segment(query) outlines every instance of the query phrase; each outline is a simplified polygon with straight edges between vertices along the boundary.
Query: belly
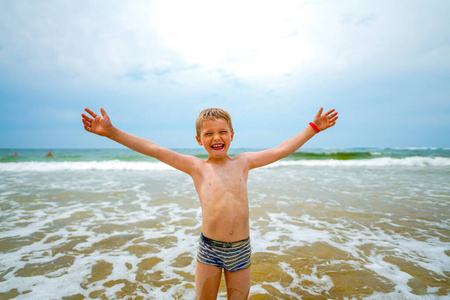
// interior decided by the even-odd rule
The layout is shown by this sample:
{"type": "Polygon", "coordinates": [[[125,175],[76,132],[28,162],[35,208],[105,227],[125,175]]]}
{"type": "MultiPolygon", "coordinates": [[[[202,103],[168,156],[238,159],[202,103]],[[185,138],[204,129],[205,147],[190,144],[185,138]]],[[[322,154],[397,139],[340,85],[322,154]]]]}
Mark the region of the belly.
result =
{"type": "Polygon", "coordinates": [[[202,205],[203,214],[202,229],[203,234],[207,237],[218,241],[231,242],[242,240],[249,237],[249,212],[247,199],[243,201],[229,200],[222,201],[213,205],[202,205]]]}

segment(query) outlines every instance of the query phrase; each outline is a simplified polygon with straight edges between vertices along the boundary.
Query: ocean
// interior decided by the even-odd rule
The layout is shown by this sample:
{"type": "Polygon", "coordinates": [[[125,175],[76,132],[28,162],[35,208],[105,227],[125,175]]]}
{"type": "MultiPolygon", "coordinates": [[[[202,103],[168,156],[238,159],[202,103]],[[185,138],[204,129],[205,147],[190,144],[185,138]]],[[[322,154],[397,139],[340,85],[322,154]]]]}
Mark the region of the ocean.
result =
{"type": "MultiPolygon", "coordinates": [[[[248,184],[252,249],[252,284],[249,299],[450,299],[450,149],[434,148],[384,148],[304,149],[276,163],[250,172],[248,184]]],[[[54,157],[45,157],[48,149],[0,149],[0,299],[195,299],[194,269],[202,218],[200,206],[191,178],[155,160],[125,149],[52,149],[54,157]]],[[[178,149],[183,153],[206,158],[204,150],[178,149]]],[[[218,299],[226,299],[225,285],[222,281],[218,299]]],[[[232,149],[232,155],[255,149],[232,149]]]]}

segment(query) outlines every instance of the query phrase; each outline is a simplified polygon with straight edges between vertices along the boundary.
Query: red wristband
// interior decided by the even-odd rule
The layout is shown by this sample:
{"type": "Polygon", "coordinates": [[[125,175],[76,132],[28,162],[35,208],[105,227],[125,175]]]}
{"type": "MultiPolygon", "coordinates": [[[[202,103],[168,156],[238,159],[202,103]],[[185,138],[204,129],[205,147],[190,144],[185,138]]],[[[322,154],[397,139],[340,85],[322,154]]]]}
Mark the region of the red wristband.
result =
{"type": "Polygon", "coordinates": [[[320,131],[320,129],[312,122],[309,123],[309,124],[316,132],[317,133],[321,132],[320,131]]]}

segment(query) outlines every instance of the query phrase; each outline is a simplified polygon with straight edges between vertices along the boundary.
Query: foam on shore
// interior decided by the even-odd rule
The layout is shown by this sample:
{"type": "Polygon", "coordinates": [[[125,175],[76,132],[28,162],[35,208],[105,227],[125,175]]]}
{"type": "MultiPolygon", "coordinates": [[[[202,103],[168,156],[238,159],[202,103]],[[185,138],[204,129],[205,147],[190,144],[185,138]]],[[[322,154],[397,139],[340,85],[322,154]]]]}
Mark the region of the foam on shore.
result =
{"type": "MultiPolygon", "coordinates": [[[[74,162],[12,162],[0,164],[0,172],[42,172],[69,171],[85,171],[94,170],[109,171],[107,170],[116,171],[121,170],[142,171],[175,170],[171,167],[161,162],[131,162],[116,160],[108,161],[74,162]]],[[[450,158],[442,157],[419,157],[393,158],[382,157],[382,158],[346,160],[282,160],[265,167],[270,168],[296,166],[325,167],[377,167],[400,166],[423,166],[421,167],[432,166],[436,167],[443,166],[450,166],[450,158]]]]}

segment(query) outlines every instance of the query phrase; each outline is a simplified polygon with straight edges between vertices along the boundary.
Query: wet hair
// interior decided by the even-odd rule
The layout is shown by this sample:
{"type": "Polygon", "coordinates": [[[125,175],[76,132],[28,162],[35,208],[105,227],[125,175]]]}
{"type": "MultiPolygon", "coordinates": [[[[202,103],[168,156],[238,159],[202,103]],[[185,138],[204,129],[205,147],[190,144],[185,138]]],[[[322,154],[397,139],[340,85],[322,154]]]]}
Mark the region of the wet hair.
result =
{"type": "Polygon", "coordinates": [[[203,121],[208,120],[224,119],[227,123],[232,133],[233,132],[232,121],[231,123],[231,118],[228,112],[222,109],[218,108],[209,108],[202,111],[201,111],[195,122],[196,133],[199,138],[200,136],[201,130],[203,122],[203,121]]]}

